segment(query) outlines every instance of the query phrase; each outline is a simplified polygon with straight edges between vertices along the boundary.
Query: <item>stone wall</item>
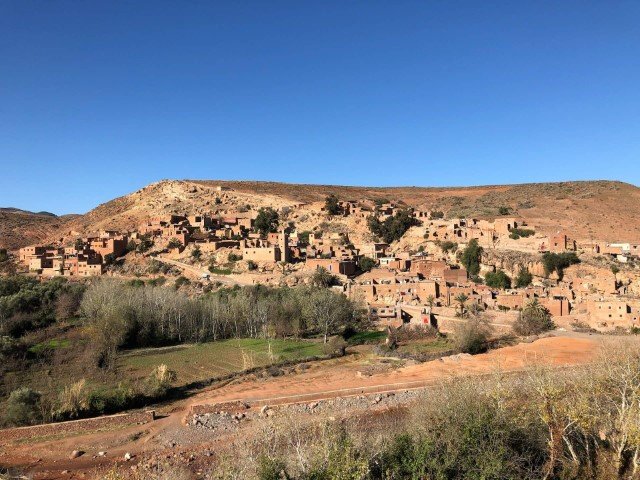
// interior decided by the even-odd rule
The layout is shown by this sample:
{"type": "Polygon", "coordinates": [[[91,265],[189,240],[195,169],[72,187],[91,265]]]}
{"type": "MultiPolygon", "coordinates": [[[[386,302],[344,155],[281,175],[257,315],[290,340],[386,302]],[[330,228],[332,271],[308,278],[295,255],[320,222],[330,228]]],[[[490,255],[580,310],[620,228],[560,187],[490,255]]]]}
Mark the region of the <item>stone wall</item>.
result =
{"type": "Polygon", "coordinates": [[[62,435],[74,435],[92,432],[107,428],[111,428],[115,426],[122,426],[147,423],[155,419],[155,411],[140,411],[138,412],[97,417],[86,419],[13,428],[0,430],[0,445],[19,440],[27,440],[42,437],[46,437],[62,435]]]}

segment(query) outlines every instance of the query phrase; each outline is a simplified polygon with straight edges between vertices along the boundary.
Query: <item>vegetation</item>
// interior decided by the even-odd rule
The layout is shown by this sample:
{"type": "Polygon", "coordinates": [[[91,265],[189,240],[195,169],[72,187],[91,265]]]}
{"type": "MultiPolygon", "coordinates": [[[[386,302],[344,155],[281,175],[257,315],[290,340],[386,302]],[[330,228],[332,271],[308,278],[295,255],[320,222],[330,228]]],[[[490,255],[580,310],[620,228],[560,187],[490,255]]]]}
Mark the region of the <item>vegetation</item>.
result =
{"type": "Polygon", "coordinates": [[[134,241],[135,248],[138,253],[145,253],[151,249],[154,245],[154,243],[152,239],[147,235],[142,235],[139,242],[136,245],[134,241]]]}
{"type": "Polygon", "coordinates": [[[359,269],[363,272],[368,272],[376,266],[376,261],[373,259],[365,256],[361,256],[358,262],[359,269]]]}
{"type": "Polygon", "coordinates": [[[330,273],[327,269],[323,267],[318,267],[311,277],[312,284],[317,287],[327,288],[333,285],[338,285],[339,282],[336,276],[330,273]]]}
{"type": "Polygon", "coordinates": [[[196,261],[199,261],[202,257],[202,252],[199,246],[196,245],[194,249],[192,250],[191,255],[192,259],[196,261]]]}
{"type": "Polygon", "coordinates": [[[535,230],[529,229],[518,228],[514,228],[510,230],[510,233],[509,237],[513,239],[525,238],[531,236],[535,234],[535,230]]]}
{"type": "Polygon", "coordinates": [[[480,270],[480,263],[483,250],[476,239],[471,239],[462,253],[460,257],[460,261],[466,269],[471,277],[475,277],[479,274],[480,270]]]}
{"type": "Polygon", "coordinates": [[[9,257],[7,250],[8,249],[3,248],[1,249],[0,250],[0,263],[4,263],[4,262],[8,261],[9,257]]]}
{"type": "Polygon", "coordinates": [[[498,210],[498,213],[503,216],[508,215],[510,214],[511,210],[509,207],[505,206],[500,206],[498,210]]]}
{"type": "Polygon", "coordinates": [[[177,249],[182,248],[183,245],[181,241],[176,238],[171,238],[168,243],[168,248],[173,249],[177,249]]]}
{"type": "Polygon", "coordinates": [[[306,244],[310,243],[309,242],[309,235],[313,232],[311,232],[307,230],[298,233],[298,239],[301,243],[306,244]]]}
{"type": "Polygon", "coordinates": [[[332,194],[327,196],[325,200],[325,208],[326,212],[330,215],[338,215],[342,213],[338,198],[336,195],[332,194]]]}
{"type": "Polygon", "coordinates": [[[556,371],[537,368],[520,377],[497,375],[497,379],[472,379],[456,380],[425,390],[418,402],[403,416],[376,419],[377,427],[370,422],[323,422],[306,425],[285,416],[252,442],[247,442],[246,460],[234,455],[219,461],[211,475],[216,478],[286,478],[326,480],[343,479],[397,480],[401,479],[576,480],[633,479],[640,467],[637,413],[640,408],[640,352],[620,348],[595,362],[574,371],[556,371]]]}
{"type": "Polygon", "coordinates": [[[457,250],[458,244],[454,242],[450,241],[445,241],[439,243],[440,248],[443,253],[455,252],[457,250]]]}
{"type": "Polygon", "coordinates": [[[382,239],[387,243],[391,243],[400,239],[410,227],[414,226],[419,224],[418,220],[412,216],[411,212],[405,208],[401,210],[397,211],[395,215],[387,217],[384,221],[380,221],[376,215],[369,216],[368,225],[369,229],[373,234],[382,239]]]}
{"type": "Polygon", "coordinates": [[[487,350],[488,342],[491,336],[492,331],[490,326],[486,320],[481,316],[477,315],[473,315],[466,321],[456,326],[453,337],[455,347],[459,351],[464,353],[475,354],[481,353],[487,350]]]}
{"type": "Polygon", "coordinates": [[[511,279],[503,270],[499,270],[495,272],[488,272],[485,276],[485,281],[486,285],[493,288],[506,289],[511,288],[511,279]]]}
{"type": "Polygon", "coordinates": [[[574,264],[581,263],[575,252],[569,252],[559,253],[547,252],[543,254],[542,259],[545,275],[548,276],[555,272],[560,280],[563,278],[564,273],[564,269],[574,264]]]}
{"type": "Polygon", "coordinates": [[[242,260],[243,256],[235,253],[230,253],[228,256],[228,261],[231,262],[236,262],[242,260]]]}
{"type": "Polygon", "coordinates": [[[524,336],[535,335],[554,329],[555,326],[551,318],[550,312],[543,305],[539,303],[538,299],[534,298],[533,300],[526,304],[513,326],[514,333],[524,336]]]}
{"type": "Polygon", "coordinates": [[[432,211],[430,214],[430,219],[440,219],[444,218],[444,212],[442,211],[432,211]]]}
{"type": "Polygon", "coordinates": [[[247,267],[249,271],[253,271],[257,269],[258,267],[257,263],[256,262],[252,260],[248,260],[247,263],[247,267]]]}
{"type": "Polygon", "coordinates": [[[515,279],[515,288],[524,288],[530,285],[533,279],[533,275],[529,271],[527,267],[520,267],[518,274],[515,279]]]}
{"type": "Polygon", "coordinates": [[[279,224],[279,217],[278,212],[271,207],[264,208],[259,208],[257,216],[254,222],[254,226],[255,230],[261,234],[262,236],[266,236],[268,233],[272,233],[277,231],[279,224]]]}

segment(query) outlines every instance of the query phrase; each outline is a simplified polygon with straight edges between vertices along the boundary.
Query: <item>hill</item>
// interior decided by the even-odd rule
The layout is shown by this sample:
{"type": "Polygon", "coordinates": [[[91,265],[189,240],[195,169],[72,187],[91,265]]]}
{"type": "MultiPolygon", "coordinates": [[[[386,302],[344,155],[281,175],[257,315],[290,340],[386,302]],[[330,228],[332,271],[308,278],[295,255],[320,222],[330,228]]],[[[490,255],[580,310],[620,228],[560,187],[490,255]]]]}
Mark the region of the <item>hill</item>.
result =
{"type": "Polygon", "coordinates": [[[45,241],[50,238],[58,232],[64,224],[74,217],[74,215],[57,216],[48,212],[40,212],[36,213],[14,208],[0,208],[0,248],[15,249],[31,244],[45,241]]]}
{"type": "MultiPolygon", "coordinates": [[[[583,240],[596,239],[608,241],[640,241],[640,188],[626,183],[614,181],[591,181],[464,187],[369,187],[291,184],[273,182],[198,180],[164,180],[100,205],[86,214],[67,218],[15,211],[0,211],[3,216],[0,244],[14,248],[47,238],[68,237],[101,229],[133,229],[148,218],[163,215],[218,211],[233,211],[239,208],[271,206],[278,208],[322,201],[331,193],[343,200],[385,199],[428,210],[443,210],[448,218],[461,217],[492,218],[498,216],[500,207],[507,207],[512,215],[522,217],[542,232],[552,232],[562,229],[569,231],[575,238],[583,240]]],[[[345,223],[344,227],[363,231],[363,225],[352,225],[350,220],[335,219],[334,222],[345,223]]],[[[312,222],[323,220],[319,217],[310,215],[301,227],[308,228],[312,222]]],[[[291,220],[297,220],[306,215],[296,215],[291,220]]]]}

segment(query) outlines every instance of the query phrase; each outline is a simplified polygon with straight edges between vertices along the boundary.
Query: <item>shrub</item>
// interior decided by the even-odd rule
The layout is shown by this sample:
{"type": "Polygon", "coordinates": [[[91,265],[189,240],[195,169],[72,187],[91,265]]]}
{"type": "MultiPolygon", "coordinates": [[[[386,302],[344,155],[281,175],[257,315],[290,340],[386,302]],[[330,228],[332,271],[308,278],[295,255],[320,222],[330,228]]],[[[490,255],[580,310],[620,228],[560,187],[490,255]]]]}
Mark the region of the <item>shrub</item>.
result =
{"type": "Polygon", "coordinates": [[[554,329],[555,326],[551,318],[550,312],[542,305],[541,305],[537,299],[534,299],[524,307],[518,319],[514,322],[513,329],[514,333],[524,336],[535,335],[554,329]]]}
{"type": "Polygon", "coordinates": [[[228,261],[230,262],[234,262],[242,260],[243,256],[235,253],[230,253],[228,256],[228,261]]]}
{"type": "Polygon", "coordinates": [[[0,263],[6,262],[9,258],[8,251],[7,253],[7,249],[3,248],[1,249],[0,250],[0,263]]]}
{"type": "Polygon", "coordinates": [[[182,248],[183,246],[182,242],[176,238],[171,238],[169,242],[168,243],[168,247],[171,249],[182,248]]]}
{"type": "Polygon", "coordinates": [[[522,237],[525,238],[531,236],[536,233],[535,232],[535,231],[531,229],[514,228],[510,230],[510,234],[509,237],[513,239],[518,239],[522,237]]]}
{"type": "Polygon", "coordinates": [[[346,354],[346,350],[348,343],[340,336],[334,336],[329,339],[327,343],[323,345],[323,352],[327,355],[338,355],[343,356],[346,354]]]}
{"type": "Polygon", "coordinates": [[[187,278],[183,276],[179,276],[175,281],[174,287],[177,289],[181,288],[183,286],[192,284],[191,283],[191,281],[187,278]]]}
{"type": "Polygon", "coordinates": [[[6,424],[16,426],[29,425],[37,423],[42,420],[41,403],[41,394],[27,387],[21,387],[11,392],[8,399],[4,410],[3,419],[6,424]]]}
{"type": "Polygon", "coordinates": [[[311,277],[312,284],[316,286],[326,288],[339,283],[337,278],[333,275],[326,269],[323,267],[318,267],[311,277]]]}
{"type": "Polygon", "coordinates": [[[456,326],[454,333],[454,342],[456,349],[463,353],[476,354],[486,351],[489,339],[491,335],[491,327],[485,319],[479,316],[475,316],[456,326]]]}
{"type": "Polygon", "coordinates": [[[194,260],[198,261],[200,260],[202,256],[202,252],[199,246],[195,245],[197,246],[192,250],[191,255],[191,256],[194,260]]]}
{"type": "Polygon", "coordinates": [[[253,271],[257,269],[258,267],[257,263],[256,262],[252,260],[248,260],[247,262],[247,266],[248,270],[253,271]]]}
{"type": "Polygon", "coordinates": [[[147,391],[147,395],[151,397],[161,397],[165,395],[172,383],[176,381],[177,377],[176,373],[168,368],[166,364],[161,364],[153,370],[153,371],[146,380],[147,391]]]}
{"type": "Polygon", "coordinates": [[[442,211],[432,211],[430,214],[430,219],[440,219],[444,218],[444,212],[442,211]]]}
{"type": "Polygon", "coordinates": [[[457,243],[450,241],[445,241],[440,243],[440,248],[443,253],[455,252],[456,251],[458,246],[457,243]]]}
{"type": "Polygon", "coordinates": [[[139,243],[135,247],[137,252],[140,253],[145,253],[151,249],[153,247],[154,243],[148,236],[142,236],[139,243]]]}
{"type": "Polygon", "coordinates": [[[59,406],[56,417],[64,419],[70,419],[77,418],[90,409],[89,394],[86,385],[86,379],[82,379],[64,388],[59,397],[59,406]]]}
{"type": "Polygon", "coordinates": [[[508,215],[510,212],[510,208],[506,206],[500,206],[498,210],[498,213],[501,215],[508,215]]]}
{"type": "Polygon", "coordinates": [[[611,265],[611,267],[610,267],[613,274],[616,275],[620,271],[619,267],[615,265],[611,265]]]}

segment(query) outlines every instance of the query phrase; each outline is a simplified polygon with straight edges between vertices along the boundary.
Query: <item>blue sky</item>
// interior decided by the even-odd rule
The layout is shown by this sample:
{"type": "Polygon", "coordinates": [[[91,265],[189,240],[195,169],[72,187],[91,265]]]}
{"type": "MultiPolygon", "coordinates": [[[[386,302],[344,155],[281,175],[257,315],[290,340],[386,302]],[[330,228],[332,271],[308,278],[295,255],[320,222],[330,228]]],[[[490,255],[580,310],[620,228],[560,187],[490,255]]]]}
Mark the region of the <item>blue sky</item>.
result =
{"type": "Polygon", "coordinates": [[[640,185],[640,2],[540,1],[533,2],[317,1],[54,1],[0,0],[0,205],[61,213],[86,211],[100,203],[164,178],[245,179],[361,185],[477,185],[577,179],[616,179],[640,185]]]}

